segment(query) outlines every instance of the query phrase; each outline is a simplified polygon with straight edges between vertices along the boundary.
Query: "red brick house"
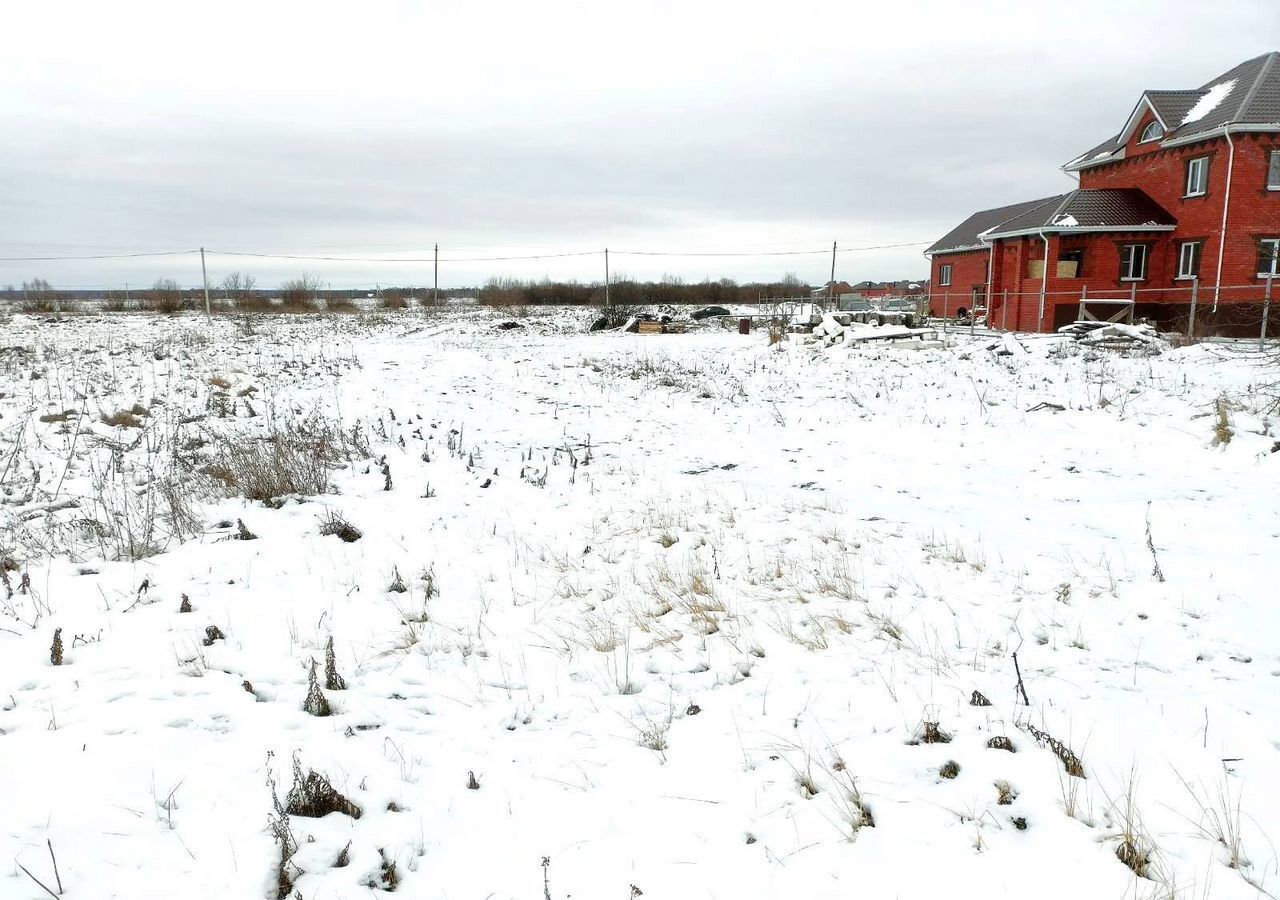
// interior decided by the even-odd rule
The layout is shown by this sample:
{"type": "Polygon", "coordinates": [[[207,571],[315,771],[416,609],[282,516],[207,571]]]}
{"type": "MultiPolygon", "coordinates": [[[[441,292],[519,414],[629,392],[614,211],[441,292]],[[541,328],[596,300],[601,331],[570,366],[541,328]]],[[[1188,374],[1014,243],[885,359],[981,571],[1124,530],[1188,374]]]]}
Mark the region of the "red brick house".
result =
{"type": "MultiPolygon", "coordinates": [[[[931,262],[930,307],[934,315],[956,316],[957,312],[986,309],[990,325],[1025,331],[1049,331],[1075,320],[1081,311],[1098,318],[1137,315],[1174,329],[1185,327],[1195,300],[1198,322],[1221,328],[1259,322],[1269,272],[1280,282],[1280,51],[1244,62],[1195,90],[1145,91],[1117,134],[1062,166],[1078,178],[1078,188],[1067,193],[975,213],[925,251],[931,262]]],[[[1280,319],[1279,295],[1272,316],[1280,319]]]]}

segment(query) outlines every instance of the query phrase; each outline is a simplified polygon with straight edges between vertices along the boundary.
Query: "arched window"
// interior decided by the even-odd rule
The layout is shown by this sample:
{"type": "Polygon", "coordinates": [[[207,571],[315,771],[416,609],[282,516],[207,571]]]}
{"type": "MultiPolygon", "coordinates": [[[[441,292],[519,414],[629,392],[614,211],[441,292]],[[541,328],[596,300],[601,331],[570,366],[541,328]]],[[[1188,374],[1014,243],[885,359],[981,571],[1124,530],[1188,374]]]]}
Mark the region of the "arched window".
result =
{"type": "Polygon", "coordinates": [[[1158,140],[1164,135],[1163,129],[1158,121],[1152,120],[1143,130],[1139,139],[1139,143],[1143,143],[1158,140]]]}

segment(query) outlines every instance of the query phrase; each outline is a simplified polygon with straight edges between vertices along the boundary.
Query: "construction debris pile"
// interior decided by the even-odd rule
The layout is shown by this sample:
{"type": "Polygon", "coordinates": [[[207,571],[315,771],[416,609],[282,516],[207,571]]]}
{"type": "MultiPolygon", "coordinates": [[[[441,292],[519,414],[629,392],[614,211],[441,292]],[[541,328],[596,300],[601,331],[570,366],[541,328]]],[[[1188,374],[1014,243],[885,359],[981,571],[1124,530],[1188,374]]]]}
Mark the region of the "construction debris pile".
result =
{"type": "Polygon", "coordinates": [[[1121,323],[1108,323],[1092,321],[1078,321],[1059,329],[1059,333],[1090,345],[1118,349],[1144,348],[1154,352],[1160,352],[1168,346],[1167,339],[1149,324],[1130,325],[1121,323]]]}

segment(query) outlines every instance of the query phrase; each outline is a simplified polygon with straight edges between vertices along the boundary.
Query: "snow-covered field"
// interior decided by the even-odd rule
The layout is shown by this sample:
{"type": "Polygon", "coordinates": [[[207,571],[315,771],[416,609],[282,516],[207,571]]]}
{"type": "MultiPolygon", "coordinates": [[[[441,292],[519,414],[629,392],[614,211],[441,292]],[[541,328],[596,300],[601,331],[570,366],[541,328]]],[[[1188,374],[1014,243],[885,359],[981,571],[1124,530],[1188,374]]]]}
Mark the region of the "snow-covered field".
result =
{"type": "Polygon", "coordinates": [[[1259,897],[1280,895],[1280,455],[1261,385],[1277,379],[1255,351],[1206,345],[1132,357],[1048,337],[1008,343],[955,335],[943,350],[808,345],[713,329],[672,336],[579,333],[583,312],[553,312],[500,332],[493,313],[220,320],[117,316],[46,322],[15,315],[0,329],[0,613],[0,898],[260,898],[285,897],[563,898],[1259,897]],[[361,814],[287,815],[295,761],[329,781],[361,814]],[[273,466],[302,475],[310,494],[249,501],[236,492],[272,494],[273,466]],[[311,660],[331,716],[305,711],[311,660]],[[336,514],[361,532],[358,541],[320,533],[336,514]],[[328,639],[345,689],[325,689],[328,639]]]}

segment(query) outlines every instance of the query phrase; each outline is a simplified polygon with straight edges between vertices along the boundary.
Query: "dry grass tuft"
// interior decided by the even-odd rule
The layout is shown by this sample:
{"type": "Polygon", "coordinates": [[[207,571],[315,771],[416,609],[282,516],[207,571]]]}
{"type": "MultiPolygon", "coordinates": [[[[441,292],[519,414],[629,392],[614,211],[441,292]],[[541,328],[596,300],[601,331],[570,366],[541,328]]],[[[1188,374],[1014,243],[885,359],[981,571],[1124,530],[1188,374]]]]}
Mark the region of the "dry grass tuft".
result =
{"type": "Polygon", "coordinates": [[[292,495],[312,496],[327,493],[331,487],[330,470],[346,459],[350,450],[354,449],[334,422],[318,417],[275,426],[266,437],[256,440],[224,438],[219,443],[213,462],[204,472],[223,484],[230,493],[265,502],[292,495]]]}
{"type": "Polygon", "coordinates": [[[310,769],[303,775],[299,757],[295,754],[293,761],[293,771],[294,783],[286,799],[284,810],[287,814],[311,818],[320,818],[336,812],[358,820],[362,814],[360,808],[333,787],[325,775],[310,769]]]}
{"type": "Polygon", "coordinates": [[[339,513],[330,509],[322,518],[319,529],[319,533],[324,536],[338,536],[343,542],[352,543],[359,540],[363,535],[362,531],[348,521],[339,513]]]}
{"type": "Polygon", "coordinates": [[[920,734],[918,738],[919,742],[928,744],[939,743],[949,743],[952,739],[952,735],[942,729],[937,721],[926,721],[922,722],[920,734]]]}

